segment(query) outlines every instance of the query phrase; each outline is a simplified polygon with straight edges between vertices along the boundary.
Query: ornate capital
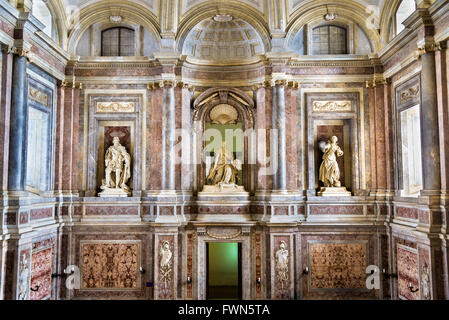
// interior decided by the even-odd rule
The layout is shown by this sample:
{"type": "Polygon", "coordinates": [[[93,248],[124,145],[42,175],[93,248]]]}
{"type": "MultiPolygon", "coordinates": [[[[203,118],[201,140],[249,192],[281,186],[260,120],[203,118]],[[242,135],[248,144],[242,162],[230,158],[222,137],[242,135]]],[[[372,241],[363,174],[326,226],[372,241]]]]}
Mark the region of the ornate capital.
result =
{"type": "Polygon", "coordinates": [[[150,82],[147,87],[149,91],[150,90],[154,90],[159,88],[170,87],[174,87],[178,85],[178,82],[175,80],[160,80],[158,81],[150,82]]]}
{"type": "Polygon", "coordinates": [[[367,80],[365,84],[366,84],[366,88],[373,88],[377,86],[387,85],[387,84],[391,83],[391,79],[387,78],[379,77],[374,76],[376,77],[372,80],[367,80]]]}
{"type": "Polygon", "coordinates": [[[423,55],[427,53],[429,53],[442,50],[444,47],[444,43],[440,42],[435,42],[431,43],[427,43],[420,46],[418,48],[415,52],[415,57],[418,59],[423,55]]]}
{"type": "Polygon", "coordinates": [[[160,80],[158,84],[160,88],[167,87],[176,87],[177,83],[177,81],[175,80],[160,80]]]}
{"type": "Polygon", "coordinates": [[[15,47],[9,45],[3,44],[0,45],[1,51],[4,54],[14,54],[16,49],[15,47]]]}
{"type": "Polygon", "coordinates": [[[200,236],[205,236],[206,234],[206,227],[198,227],[197,230],[197,235],[200,236]]]}
{"type": "Polygon", "coordinates": [[[2,53],[20,55],[18,56],[24,57],[26,58],[28,62],[32,62],[32,61],[34,57],[34,53],[27,49],[13,46],[3,45],[2,44],[1,51],[2,49],[2,53]]]}
{"type": "Polygon", "coordinates": [[[188,89],[190,91],[194,91],[195,87],[194,86],[190,84],[185,82],[180,81],[178,82],[177,82],[176,86],[183,89],[188,89]]]}
{"type": "Polygon", "coordinates": [[[286,86],[287,84],[287,80],[283,79],[277,79],[279,80],[275,80],[275,85],[278,86],[286,86]]]}
{"type": "Polygon", "coordinates": [[[78,82],[73,82],[64,80],[62,81],[58,81],[58,86],[64,88],[71,88],[82,89],[82,83],[78,82]]]}
{"type": "Polygon", "coordinates": [[[263,86],[266,87],[274,87],[275,85],[275,81],[271,80],[266,80],[265,82],[264,80],[263,86]]]}
{"type": "Polygon", "coordinates": [[[297,81],[288,81],[287,85],[289,85],[287,86],[294,89],[298,89],[299,87],[299,82],[297,81]]]}

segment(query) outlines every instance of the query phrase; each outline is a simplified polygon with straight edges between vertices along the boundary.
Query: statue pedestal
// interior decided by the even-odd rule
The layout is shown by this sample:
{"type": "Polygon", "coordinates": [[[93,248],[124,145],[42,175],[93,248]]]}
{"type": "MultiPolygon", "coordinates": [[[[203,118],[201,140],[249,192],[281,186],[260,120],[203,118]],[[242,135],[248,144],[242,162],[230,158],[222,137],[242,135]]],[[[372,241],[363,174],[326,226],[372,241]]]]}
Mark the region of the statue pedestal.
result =
{"type": "Polygon", "coordinates": [[[239,186],[235,184],[219,184],[215,185],[205,185],[203,188],[202,193],[215,193],[213,194],[222,193],[247,193],[244,188],[243,186],[239,186]]]}
{"type": "Polygon", "coordinates": [[[351,196],[351,192],[347,191],[346,187],[322,187],[320,191],[318,192],[318,196],[320,196],[327,197],[325,196],[332,197],[342,197],[351,196]]]}
{"type": "Polygon", "coordinates": [[[120,188],[111,188],[105,187],[102,192],[98,193],[98,196],[101,197],[128,197],[130,194],[130,192],[126,192],[126,191],[120,188]]]}

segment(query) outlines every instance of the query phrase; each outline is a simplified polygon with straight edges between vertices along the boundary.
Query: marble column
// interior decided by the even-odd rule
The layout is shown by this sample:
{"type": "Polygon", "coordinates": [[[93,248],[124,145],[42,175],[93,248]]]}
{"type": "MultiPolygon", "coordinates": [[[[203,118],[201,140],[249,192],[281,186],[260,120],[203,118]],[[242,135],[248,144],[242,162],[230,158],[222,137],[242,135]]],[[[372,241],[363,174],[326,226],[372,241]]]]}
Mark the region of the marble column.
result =
{"type": "Polygon", "coordinates": [[[175,143],[175,104],[174,81],[163,81],[163,111],[164,115],[162,129],[162,137],[164,145],[162,152],[162,190],[175,190],[175,151],[174,147],[175,143]]]}
{"type": "Polygon", "coordinates": [[[26,145],[27,123],[27,78],[26,74],[27,66],[27,62],[25,56],[15,55],[13,59],[12,97],[11,105],[10,124],[9,160],[8,179],[8,190],[13,191],[17,191],[24,190],[26,169],[26,145]]]}
{"type": "Polygon", "coordinates": [[[422,96],[421,119],[422,126],[421,131],[422,159],[423,183],[423,191],[438,192],[441,188],[440,157],[438,115],[437,96],[436,91],[437,89],[435,67],[435,54],[431,49],[422,54],[421,59],[422,68],[421,75],[422,96]]]}
{"type": "Polygon", "coordinates": [[[277,188],[275,189],[282,190],[286,190],[287,183],[286,172],[286,117],[285,94],[285,82],[281,81],[276,83],[275,89],[277,94],[276,95],[276,101],[277,115],[276,119],[278,132],[278,169],[277,188]]]}
{"type": "Polygon", "coordinates": [[[279,168],[278,159],[279,147],[278,140],[279,134],[277,118],[278,109],[277,104],[277,97],[278,91],[276,86],[272,86],[272,129],[270,133],[270,162],[272,163],[273,173],[273,187],[272,185],[273,190],[278,190],[278,178],[279,168]]]}

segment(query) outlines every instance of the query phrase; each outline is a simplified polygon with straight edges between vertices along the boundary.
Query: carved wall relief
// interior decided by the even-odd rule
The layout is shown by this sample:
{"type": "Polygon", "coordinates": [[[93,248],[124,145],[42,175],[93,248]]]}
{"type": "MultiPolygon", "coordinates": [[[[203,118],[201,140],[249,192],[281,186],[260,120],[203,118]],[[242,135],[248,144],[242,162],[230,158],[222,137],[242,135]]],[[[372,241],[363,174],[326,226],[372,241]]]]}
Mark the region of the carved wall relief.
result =
{"type": "Polygon", "coordinates": [[[419,97],[420,89],[419,84],[418,84],[403,90],[401,90],[399,94],[399,100],[400,104],[402,104],[416,99],[419,97]]]}
{"type": "Polygon", "coordinates": [[[288,287],[289,277],[289,251],[285,248],[287,248],[287,243],[286,245],[285,241],[281,241],[281,242],[278,249],[276,250],[275,255],[275,261],[276,277],[282,291],[288,287]]]}
{"type": "Polygon", "coordinates": [[[315,100],[313,103],[313,111],[316,112],[351,112],[352,110],[352,102],[350,101],[321,101],[315,100]]]}
{"type": "Polygon", "coordinates": [[[97,102],[96,108],[96,112],[99,113],[109,113],[107,112],[116,113],[130,113],[135,112],[135,103],[133,102],[97,102]]]}
{"type": "Polygon", "coordinates": [[[42,91],[31,86],[29,86],[29,97],[33,100],[45,106],[49,106],[49,98],[48,94],[47,94],[42,91]]]}
{"type": "Polygon", "coordinates": [[[159,279],[162,285],[162,287],[165,291],[169,286],[170,281],[171,283],[172,277],[172,260],[173,254],[170,247],[170,243],[167,241],[163,241],[161,245],[160,251],[159,254],[160,268],[159,269],[160,277],[159,279]]]}
{"type": "Polygon", "coordinates": [[[232,239],[236,238],[242,234],[242,231],[240,227],[232,228],[213,227],[210,227],[206,228],[206,234],[210,237],[211,237],[215,239],[224,240],[232,239]]]}
{"type": "Polygon", "coordinates": [[[178,274],[176,259],[177,246],[176,235],[156,235],[156,249],[154,253],[155,255],[155,284],[154,299],[163,299],[167,300],[176,298],[177,294],[177,272],[178,274]]]}

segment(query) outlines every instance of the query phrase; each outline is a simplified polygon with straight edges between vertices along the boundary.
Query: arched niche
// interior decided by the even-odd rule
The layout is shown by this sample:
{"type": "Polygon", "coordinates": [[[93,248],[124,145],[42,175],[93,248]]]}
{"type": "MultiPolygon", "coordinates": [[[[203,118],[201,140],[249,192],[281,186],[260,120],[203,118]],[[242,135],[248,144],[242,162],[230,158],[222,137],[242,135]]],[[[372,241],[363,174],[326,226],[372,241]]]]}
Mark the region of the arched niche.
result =
{"type": "MultiPolygon", "coordinates": [[[[238,184],[243,186],[246,192],[254,193],[255,146],[253,146],[254,140],[254,118],[255,105],[253,99],[244,92],[238,89],[232,88],[211,88],[202,93],[194,102],[193,106],[194,110],[193,116],[194,136],[194,155],[196,162],[194,193],[201,192],[205,184],[208,173],[208,161],[213,160],[213,155],[211,146],[207,147],[211,143],[217,147],[224,140],[226,140],[226,136],[221,136],[221,141],[210,139],[211,136],[218,137],[214,134],[218,132],[212,130],[212,134],[206,135],[210,132],[205,129],[215,129],[221,132],[220,124],[223,130],[230,129],[236,129],[236,143],[231,147],[227,144],[227,148],[234,153],[234,156],[242,161],[242,165],[241,180],[238,184]],[[239,144],[238,139],[241,139],[241,146],[239,144]]],[[[230,131],[228,131],[228,140],[230,137],[230,131]]]]}

